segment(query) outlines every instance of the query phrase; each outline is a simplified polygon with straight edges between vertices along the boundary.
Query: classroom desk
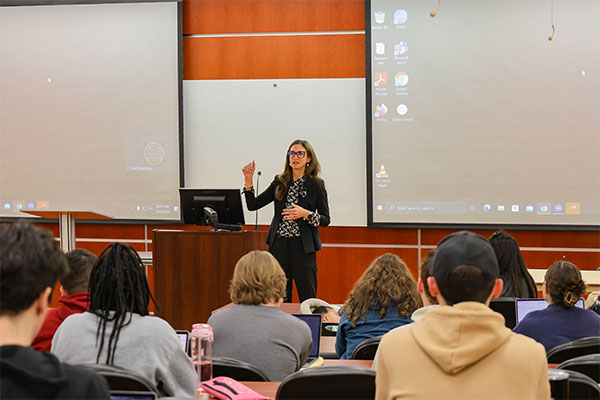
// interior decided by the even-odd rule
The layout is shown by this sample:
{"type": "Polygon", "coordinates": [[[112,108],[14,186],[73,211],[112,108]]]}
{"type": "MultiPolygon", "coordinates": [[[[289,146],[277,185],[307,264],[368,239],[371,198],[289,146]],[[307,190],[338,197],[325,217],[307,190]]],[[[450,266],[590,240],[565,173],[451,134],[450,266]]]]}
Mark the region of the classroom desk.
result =
{"type": "MultiPolygon", "coordinates": [[[[587,292],[598,291],[600,290],[600,271],[586,270],[581,270],[583,280],[587,286],[587,292]]],[[[536,284],[538,290],[541,291],[543,286],[544,277],[547,269],[528,269],[536,284]]]]}

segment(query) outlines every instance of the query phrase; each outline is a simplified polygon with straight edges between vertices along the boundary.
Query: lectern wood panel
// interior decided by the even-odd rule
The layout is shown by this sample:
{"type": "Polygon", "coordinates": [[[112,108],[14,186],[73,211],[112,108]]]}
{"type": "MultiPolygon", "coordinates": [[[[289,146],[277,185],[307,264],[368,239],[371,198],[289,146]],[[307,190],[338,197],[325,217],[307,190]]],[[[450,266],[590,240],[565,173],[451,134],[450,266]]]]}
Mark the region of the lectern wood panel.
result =
{"type": "Polygon", "coordinates": [[[266,232],[253,232],[177,231],[153,230],[154,295],[160,308],[159,316],[168,321],[175,329],[190,330],[193,323],[206,322],[212,310],[230,302],[228,289],[235,265],[241,256],[254,249],[266,249],[266,232]]]}

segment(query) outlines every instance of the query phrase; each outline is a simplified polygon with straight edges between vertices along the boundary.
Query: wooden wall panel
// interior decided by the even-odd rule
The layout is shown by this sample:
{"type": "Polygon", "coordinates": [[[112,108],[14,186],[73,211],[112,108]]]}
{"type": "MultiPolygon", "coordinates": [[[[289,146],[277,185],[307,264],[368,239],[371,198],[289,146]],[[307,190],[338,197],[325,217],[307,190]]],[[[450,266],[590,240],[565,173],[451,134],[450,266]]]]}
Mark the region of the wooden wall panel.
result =
{"type": "Polygon", "coordinates": [[[368,267],[375,258],[385,253],[397,254],[408,266],[415,280],[417,276],[417,263],[418,253],[417,249],[379,248],[351,247],[324,247],[322,251],[317,252],[317,260],[318,270],[317,277],[318,281],[317,296],[331,303],[343,303],[347,298],[349,293],[356,281],[368,267]]]}
{"type": "Polygon", "coordinates": [[[186,37],[183,41],[184,80],[223,79],[303,79],[318,78],[365,78],[365,36],[357,34],[347,35],[274,36],[222,37],[186,37]]]}
{"type": "Polygon", "coordinates": [[[183,0],[183,22],[184,34],[247,33],[274,32],[328,31],[353,30],[364,30],[365,23],[364,6],[364,0],[204,0],[183,0]]]}

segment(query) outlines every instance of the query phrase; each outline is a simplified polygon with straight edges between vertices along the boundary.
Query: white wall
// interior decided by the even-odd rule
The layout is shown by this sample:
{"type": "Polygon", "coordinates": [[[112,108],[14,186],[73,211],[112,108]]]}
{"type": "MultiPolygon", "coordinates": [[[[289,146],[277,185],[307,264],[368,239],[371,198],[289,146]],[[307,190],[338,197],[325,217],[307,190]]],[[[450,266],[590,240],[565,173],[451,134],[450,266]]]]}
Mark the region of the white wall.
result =
{"type": "MultiPolygon", "coordinates": [[[[345,226],[367,226],[366,183],[365,79],[301,79],[295,80],[227,80],[183,81],[184,110],[184,140],[185,180],[187,188],[241,188],[243,184],[242,166],[254,159],[261,174],[259,190],[266,188],[276,174],[283,170],[287,146],[296,138],[306,139],[313,145],[322,167],[322,174],[328,191],[332,225],[345,226]]],[[[268,206],[259,211],[259,224],[269,224],[273,214],[273,206],[268,206]]],[[[254,224],[255,214],[246,211],[246,223],[254,224]]]]}

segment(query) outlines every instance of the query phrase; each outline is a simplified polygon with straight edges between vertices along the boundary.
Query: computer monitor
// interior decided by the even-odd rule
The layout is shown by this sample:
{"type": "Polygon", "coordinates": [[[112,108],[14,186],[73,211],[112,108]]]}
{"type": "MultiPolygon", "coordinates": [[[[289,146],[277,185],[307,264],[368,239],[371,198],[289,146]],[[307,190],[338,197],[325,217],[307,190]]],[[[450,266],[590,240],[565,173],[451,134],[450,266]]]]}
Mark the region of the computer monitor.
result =
{"type": "Polygon", "coordinates": [[[232,230],[241,230],[241,226],[245,223],[244,215],[242,207],[240,189],[196,189],[180,188],[180,200],[183,219],[185,224],[192,224],[213,226],[215,229],[232,230]],[[214,219],[218,216],[218,222],[214,219]],[[216,216],[211,211],[216,212],[216,216]]]}

